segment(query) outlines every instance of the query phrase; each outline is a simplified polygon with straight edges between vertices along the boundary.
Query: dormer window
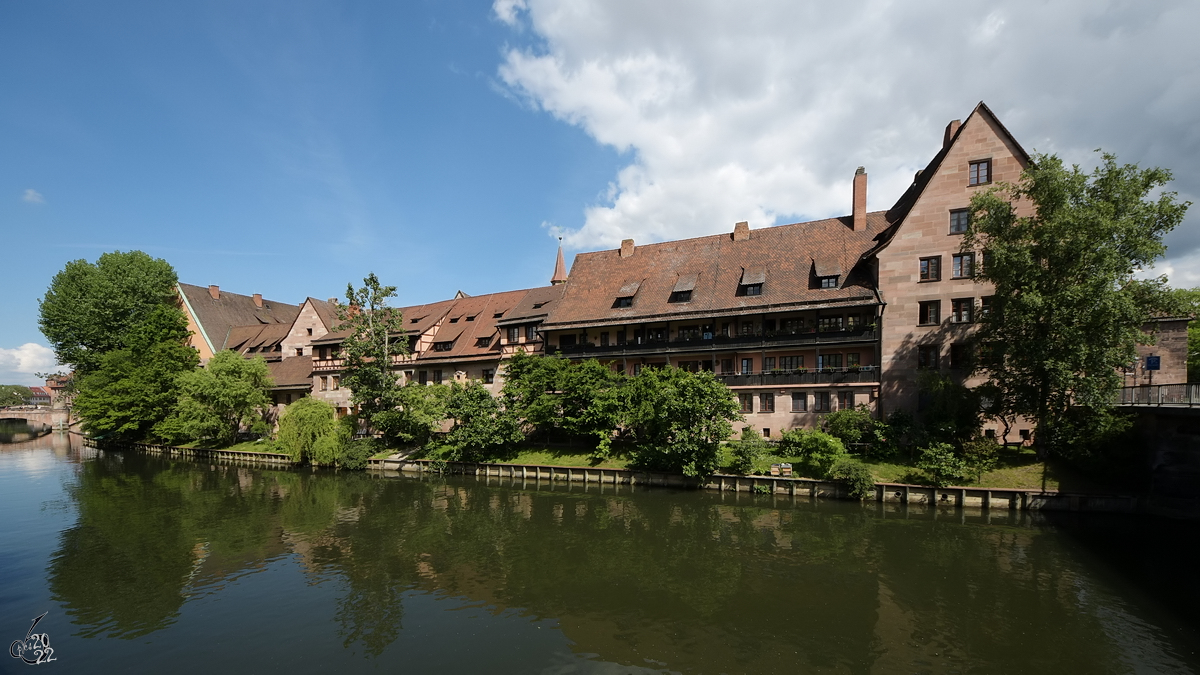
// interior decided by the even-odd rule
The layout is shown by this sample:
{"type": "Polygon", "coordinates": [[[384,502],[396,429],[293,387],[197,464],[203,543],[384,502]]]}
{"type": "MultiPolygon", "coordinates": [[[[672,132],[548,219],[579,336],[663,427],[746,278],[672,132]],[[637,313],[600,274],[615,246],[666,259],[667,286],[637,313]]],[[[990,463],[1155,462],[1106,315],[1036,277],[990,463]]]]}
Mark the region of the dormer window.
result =
{"type": "Polygon", "coordinates": [[[668,300],[671,303],[685,303],[691,301],[693,291],[698,279],[698,274],[686,274],[679,276],[670,296],[668,300]]]}
{"type": "Polygon", "coordinates": [[[762,295],[763,287],[765,280],[765,268],[743,268],[743,272],[739,284],[737,295],[742,296],[757,296],[762,295]]]}
{"type": "Polygon", "coordinates": [[[443,341],[441,342],[434,342],[434,351],[441,352],[447,352],[452,350],[455,341],[443,341]]]}
{"type": "Polygon", "coordinates": [[[492,340],[491,336],[487,336],[483,337],[477,338],[476,345],[477,348],[485,348],[490,346],[492,340]]]}
{"type": "Polygon", "coordinates": [[[827,276],[819,278],[819,284],[821,288],[838,288],[839,276],[827,276]]]}
{"type": "Polygon", "coordinates": [[[628,308],[632,307],[634,297],[637,293],[640,286],[640,281],[628,281],[618,291],[612,308],[628,308]]]}
{"type": "Polygon", "coordinates": [[[450,321],[451,324],[455,324],[458,323],[459,319],[459,317],[454,317],[456,318],[451,318],[450,321]]]}
{"type": "Polygon", "coordinates": [[[540,309],[550,301],[546,301],[542,302],[534,303],[533,308],[534,309],[540,309]]]}
{"type": "Polygon", "coordinates": [[[475,321],[476,317],[475,315],[471,315],[473,316],[468,316],[467,319],[468,322],[472,322],[475,321]]]}
{"type": "Polygon", "coordinates": [[[496,319],[502,318],[504,314],[504,312],[498,312],[493,315],[493,318],[496,319]]]}

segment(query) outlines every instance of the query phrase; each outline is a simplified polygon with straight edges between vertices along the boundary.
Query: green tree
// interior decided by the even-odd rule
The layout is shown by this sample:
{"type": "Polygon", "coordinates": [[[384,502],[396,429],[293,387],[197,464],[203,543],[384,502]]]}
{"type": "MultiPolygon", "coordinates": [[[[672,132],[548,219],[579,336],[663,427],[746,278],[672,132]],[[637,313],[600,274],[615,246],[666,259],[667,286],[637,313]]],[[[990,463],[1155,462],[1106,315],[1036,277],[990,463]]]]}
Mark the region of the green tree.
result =
{"type": "Polygon", "coordinates": [[[242,426],[253,427],[262,425],[263,415],[271,403],[268,393],[272,385],[269,369],[260,355],[248,360],[233,350],[224,350],[214,355],[204,368],[184,373],[178,379],[180,397],[171,416],[155,427],[158,434],[175,441],[209,440],[221,445],[233,444],[242,426]]]}
{"type": "Polygon", "coordinates": [[[940,487],[965,479],[969,476],[971,469],[966,461],[949,443],[935,442],[921,449],[917,466],[930,474],[935,485],[940,487]]]}
{"type": "Polygon", "coordinates": [[[516,418],[503,408],[500,400],[495,397],[480,383],[472,382],[464,386],[456,382],[451,384],[446,409],[447,416],[453,420],[453,424],[442,443],[441,454],[449,460],[478,462],[506,457],[525,437],[516,418]]]}
{"type": "MultiPolygon", "coordinates": [[[[1200,382],[1200,321],[1192,321],[1188,327],[1187,354],[1187,382],[1200,382]]],[[[1177,300],[1187,315],[1200,317],[1200,288],[1192,288],[1190,289],[1177,289],[1173,291],[1177,300]]]]}
{"type": "Polygon", "coordinates": [[[634,453],[634,463],[653,470],[680,471],[686,475],[704,478],[712,475],[718,466],[720,444],[732,434],[732,422],[742,419],[734,394],[709,372],[693,373],[669,366],[665,368],[646,368],[638,375],[629,379],[627,390],[627,424],[637,444],[634,453]]]}
{"type": "Polygon", "coordinates": [[[1177,203],[1173,192],[1160,192],[1156,200],[1150,197],[1171,179],[1168,170],[1118,166],[1113,155],[1103,154],[1103,162],[1089,176],[1077,166],[1067,169],[1057,156],[1037,155],[1016,184],[1002,184],[971,197],[970,225],[961,249],[965,252],[983,250],[984,257],[975,279],[995,285],[995,292],[976,337],[985,353],[979,361],[998,397],[1000,415],[1022,415],[1035,420],[1038,451],[1064,454],[1086,453],[1099,437],[1123,427],[1124,422],[1110,405],[1122,381],[1118,369],[1136,358],[1136,346],[1152,339],[1140,329],[1155,316],[1176,309],[1163,277],[1141,281],[1134,276],[1164,254],[1163,236],[1181,223],[1189,203],[1177,203]],[[1033,215],[1018,216],[1018,204],[1030,204],[1033,215]]]}
{"type": "Polygon", "coordinates": [[[39,306],[39,327],[54,349],[58,362],[72,366],[77,374],[84,375],[100,367],[102,355],[114,350],[130,348],[131,330],[145,322],[157,307],[177,304],[177,278],[174,270],[166,261],[153,258],[140,251],[116,252],[102,254],[94,265],[82,259],[69,262],[53,279],[39,306]]]}
{"type": "Polygon", "coordinates": [[[964,443],[978,435],[982,426],[981,394],[935,371],[925,370],[918,375],[918,389],[924,401],[920,430],[923,437],[932,441],[949,443],[959,449],[964,443]]]}
{"type": "Polygon", "coordinates": [[[300,462],[313,457],[315,444],[322,438],[337,434],[338,421],[335,408],[328,402],[310,397],[304,397],[286,406],[280,418],[277,439],[283,450],[289,453],[293,461],[300,462]]]}
{"type": "Polygon", "coordinates": [[[594,359],[574,363],[559,356],[536,356],[518,352],[506,365],[503,393],[504,407],[523,422],[529,432],[559,429],[572,435],[593,438],[597,441],[596,456],[607,456],[611,451],[611,440],[623,421],[625,378],[594,359]]]}
{"type": "Polygon", "coordinates": [[[15,406],[24,405],[26,401],[32,394],[30,388],[20,385],[0,385],[0,406],[15,406]]]}
{"type": "Polygon", "coordinates": [[[364,280],[364,286],[356,290],[352,284],[347,285],[347,304],[338,306],[339,331],[351,331],[341,344],[341,353],[344,363],[342,383],[352,390],[352,401],[359,406],[359,417],[384,434],[386,442],[397,440],[392,436],[395,419],[383,419],[376,425],[377,415],[394,412],[401,404],[398,378],[392,367],[394,358],[409,354],[408,341],[403,332],[403,318],[400,310],[387,306],[388,299],[396,296],[396,287],[382,286],[375,274],[371,273],[364,280]]]}
{"type": "Polygon", "coordinates": [[[440,429],[441,423],[446,417],[446,407],[450,392],[449,385],[422,385],[418,383],[409,383],[396,391],[392,397],[396,407],[374,413],[371,419],[372,426],[382,434],[387,444],[394,445],[424,446],[429,443],[434,433],[440,429]]]}
{"type": "Polygon", "coordinates": [[[186,318],[178,308],[170,305],[158,305],[141,321],[128,329],[125,339],[127,346],[109,351],[100,356],[94,369],[78,378],[78,393],[73,404],[75,413],[80,416],[84,432],[107,440],[140,441],[150,437],[153,429],[170,415],[177,403],[179,394],[178,379],[181,375],[193,371],[198,363],[198,354],[186,342],[189,335],[186,318]]]}
{"type": "Polygon", "coordinates": [[[558,356],[540,356],[518,351],[505,363],[504,377],[505,381],[502,392],[505,407],[525,423],[530,431],[561,428],[563,413],[560,391],[566,370],[572,367],[571,361],[558,356]]]}
{"type": "Polygon", "coordinates": [[[770,453],[770,447],[757,430],[747,425],[742,431],[740,439],[729,443],[729,447],[732,455],[732,462],[730,467],[735,473],[748,474],[763,467],[759,466],[764,463],[764,458],[770,453]]]}
{"type": "Polygon", "coordinates": [[[863,443],[870,443],[874,441],[877,422],[873,418],[869,409],[865,404],[861,404],[855,408],[850,408],[838,410],[825,415],[822,420],[822,425],[827,432],[838,438],[847,446],[863,443]]]}

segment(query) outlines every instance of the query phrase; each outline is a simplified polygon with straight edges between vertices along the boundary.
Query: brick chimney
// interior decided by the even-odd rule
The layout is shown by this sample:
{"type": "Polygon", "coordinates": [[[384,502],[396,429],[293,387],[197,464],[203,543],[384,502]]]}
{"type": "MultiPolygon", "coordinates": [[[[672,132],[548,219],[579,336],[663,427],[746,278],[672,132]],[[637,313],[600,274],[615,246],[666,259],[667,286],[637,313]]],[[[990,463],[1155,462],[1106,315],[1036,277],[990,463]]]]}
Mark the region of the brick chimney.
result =
{"type": "Polygon", "coordinates": [[[263,307],[262,295],[257,293],[252,296],[255,306],[259,308],[263,307]]]}
{"type": "Polygon", "coordinates": [[[867,175],[863,166],[861,166],[856,169],[853,185],[852,229],[855,231],[861,231],[866,229],[866,209],[867,175]]]}
{"type": "Polygon", "coordinates": [[[209,285],[208,289],[210,297],[214,300],[220,299],[220,291],[218,285],[209,285]]]}
{"type": "Polygon", "coordinates": [[[634,239],[624,239],[621,244],[620,253],[620,258],[627,258],[632,256],[635,251],[634,239]]]}
{"type": "Polygon", "coordinates": [[[747,220],[735,223],[735,228],[732,237],[734,241],[747,241],[750,237],[750,232],[747,220]]]}
{"type": "Polygon", "coordinates": [[[952,139],[957,132],[961,125],[961,120],[956,120],[951,121],[946,127],[944,135],[943,148],[948,147],[952,139]]]}

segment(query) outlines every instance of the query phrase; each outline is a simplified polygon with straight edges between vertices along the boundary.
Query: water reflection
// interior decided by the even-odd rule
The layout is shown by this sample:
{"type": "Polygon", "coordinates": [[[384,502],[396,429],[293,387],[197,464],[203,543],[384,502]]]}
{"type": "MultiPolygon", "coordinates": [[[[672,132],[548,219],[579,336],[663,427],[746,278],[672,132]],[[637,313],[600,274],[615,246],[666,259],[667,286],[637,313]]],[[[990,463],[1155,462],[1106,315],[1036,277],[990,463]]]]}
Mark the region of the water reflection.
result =
{"type": "MultiPolygon", "coordinates": [[[[69,492],[80,514],[75,526],[63,532],[50,568],[50,588],[86,637],[140,638],[177,622],[190,598],[216,592],[247,573],[273,574],[275,560],[297,559],[311,584],[339,584],[334,615],[305,617],[315,633],[332,627],[345,648],[372,658],[386,653],[412,622],[428,622],[429,603],[414,603],[414,593],[449,598],[509,621],[554,620],[576,653],[620,664],[681,672],[1046,672],[1185,672],[1198,664],[1190,646],[1197,637],[1195,625],[1163,610],[1111,574],[1053,527],[999,514],[1011,524],[964,524],[958,511],[904,513],[845,503],[795,503],[708,493],[554,488],[533,489],[456,479],[438,480],[265,470],[106,454],[82,464],[69,492]]],[[[1111,541],[1131,534],[1119,524],[1106,530],[1111,541]]],[[[303,651],[303,637],[292,624],[288,636],[303,651]]],[[[447,636],[437,649],[454,649],[459,636],[447,636]]]]}

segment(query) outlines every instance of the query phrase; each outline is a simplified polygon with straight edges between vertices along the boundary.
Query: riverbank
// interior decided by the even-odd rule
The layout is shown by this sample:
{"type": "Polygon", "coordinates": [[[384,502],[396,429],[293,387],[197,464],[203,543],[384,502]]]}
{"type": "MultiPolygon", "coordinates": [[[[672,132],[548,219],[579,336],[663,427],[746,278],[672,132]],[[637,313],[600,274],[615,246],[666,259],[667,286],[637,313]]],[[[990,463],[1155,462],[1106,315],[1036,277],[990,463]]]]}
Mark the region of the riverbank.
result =
{"type": "MultiPolygon", "coordinates": [[[[674,473],[646,471],[621,467],[524,464],[509,462],[479,463],[393,457],[368,459],[368,469],[382,474],[459,475],[502,478],[510,481],[583,483],[618,486],[644,486],[741,492],[815,499],[851,499],[845,485],[839,482],[799,477],[754,476],[717,474],[705,481],[674,473]]],[[[1200,518],[1200,504],[1131,494],[1068,493],[1050,489],[979,486],[937,486],[885,481],[875,483],[873,491],[866,501],[937,506],[1034,511],[1056,511],[1142,514],[1191,519],[1200,518]]],[[[292,468],[297,466],[288,454],[231,449],[215,449],[132,443],[124,447],[149,454],[188,459],[255,464],[292,468]]],[[[84,438],[84,444],[97,447],[95,440],[84,438]]]]}

